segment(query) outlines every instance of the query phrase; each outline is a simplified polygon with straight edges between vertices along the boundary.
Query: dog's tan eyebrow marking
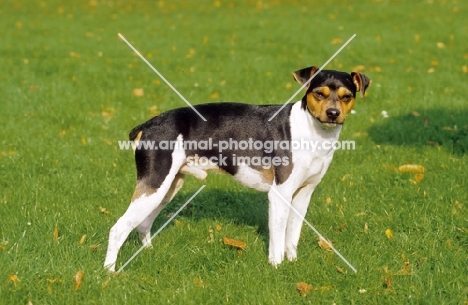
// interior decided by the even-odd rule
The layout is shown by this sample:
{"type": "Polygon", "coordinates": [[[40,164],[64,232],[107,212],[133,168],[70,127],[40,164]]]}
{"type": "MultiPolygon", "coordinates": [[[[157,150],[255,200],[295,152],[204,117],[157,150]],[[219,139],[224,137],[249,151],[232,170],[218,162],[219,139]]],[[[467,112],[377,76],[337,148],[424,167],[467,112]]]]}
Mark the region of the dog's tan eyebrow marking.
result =
{"type": "Polygon", "coordinates": [[[342,99],[343,98],[348,95],[351,95],[352,98],[352,92],[346,88],[344,87],[339,87],[337,91],[337,94],[338,98],[342,99]]]}
{"type": "Polygon", "coordinates": [[[327,86],[322,86],[324,87],[319,87],[314,89],[313,92],[316,93],[317,93],[324,96],[325,98],[329,96],[331,92],[330,88],[327,86]]]}

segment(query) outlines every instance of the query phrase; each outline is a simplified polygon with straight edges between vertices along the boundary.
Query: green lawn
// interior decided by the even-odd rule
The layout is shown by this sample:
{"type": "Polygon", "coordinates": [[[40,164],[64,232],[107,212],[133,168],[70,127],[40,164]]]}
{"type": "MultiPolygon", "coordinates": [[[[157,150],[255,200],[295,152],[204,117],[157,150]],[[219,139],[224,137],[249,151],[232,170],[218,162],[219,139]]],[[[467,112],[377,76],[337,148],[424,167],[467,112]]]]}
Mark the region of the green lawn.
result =
{"type": "MultiPolygon", "coordinates": [[[[0,1],[0,23],[3,28],[0,46],[0,304],[8,304],[453,304],[468,304],[468,108],[466,84],[468,77],[468,3],[464,1],[141,1],[0,1]],[[116,34],[121,33],[193,104],[217,101],[241,101],[256,104],[284,103],[298,88],[290,72],[311,65],[320,66],[354,34],[358,35],[326,68],[348,71],[359,68],[374,81],[365,99],[358,99],[340,138],[356,141],[356,151],[336,151],[332,165],[313,196],[307,219],[359,270],[355,275],[337,256],[319,247],[315,233],[304,225],[296,263],[285,262],[276,269],[267,264],[267,195],[240,186],[230,177],[210,173],[204,190],[154,241],[152,250],[145,250],[117,276],[107,274],[103,267],[109,229],[127,208],[133,191],[135,176],[133,154],[117,147],[133,127],[160,112],[185,105],[116,34]],[[424,174],[398,172],[397,168],[405,163],[424,166],[424,174]],[[223,244],[223,236],[247,242],[245,252],[223,244]],[[295,287],[302,281],[313,286],[305,297],[295,287]],[[75,287],[74,277],[79,270],[84,274],[80,287],[75,287]],[[134,89],[143,89],[143,95],[135,93],[134,89]]],[[[183,189],[152,227],[156,231],[203,183],[189,176],[183,189]]],[[[132,233],[120,252],[118,268],[141,246],[136,233],[132,233]]]]}

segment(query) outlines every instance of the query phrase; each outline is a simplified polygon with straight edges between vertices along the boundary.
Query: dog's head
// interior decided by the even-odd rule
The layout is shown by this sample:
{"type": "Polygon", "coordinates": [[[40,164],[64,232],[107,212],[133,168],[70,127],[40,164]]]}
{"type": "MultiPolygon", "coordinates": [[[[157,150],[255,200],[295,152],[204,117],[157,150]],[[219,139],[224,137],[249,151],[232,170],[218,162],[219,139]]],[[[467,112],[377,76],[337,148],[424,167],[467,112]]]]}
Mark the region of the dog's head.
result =
{"type": "Polygon", "coordinates": [[[357,72],[349,73],[331,70],[322,70],[316,74],[319,68],[312,66],[297,71],[293,73],[294,78],[299,84],[304,85],[312,76],[313,78],[306,87],[307,91],[302,100],[302,107],[310,112],[313,117],[326,126],[332,127],[338,124],[343,124],[347,116],[350,112],[355,102],[356,92],[360,92],[362,98],[372,81],[364,75],[357,72]]]}

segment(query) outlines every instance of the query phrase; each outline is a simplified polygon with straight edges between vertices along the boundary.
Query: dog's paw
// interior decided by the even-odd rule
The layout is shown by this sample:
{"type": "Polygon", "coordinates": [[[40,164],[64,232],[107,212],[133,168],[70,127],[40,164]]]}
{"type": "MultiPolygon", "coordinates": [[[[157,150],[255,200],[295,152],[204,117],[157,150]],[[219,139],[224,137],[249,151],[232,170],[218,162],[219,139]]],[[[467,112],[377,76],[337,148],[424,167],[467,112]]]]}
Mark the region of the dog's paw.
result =
{"type": "Polygon", "coordinates": [[[285,252],[286,256],[289,261],[296,261],[297,259],[297,252],[295,248],[296,247],[287,247],[285,252]]]}

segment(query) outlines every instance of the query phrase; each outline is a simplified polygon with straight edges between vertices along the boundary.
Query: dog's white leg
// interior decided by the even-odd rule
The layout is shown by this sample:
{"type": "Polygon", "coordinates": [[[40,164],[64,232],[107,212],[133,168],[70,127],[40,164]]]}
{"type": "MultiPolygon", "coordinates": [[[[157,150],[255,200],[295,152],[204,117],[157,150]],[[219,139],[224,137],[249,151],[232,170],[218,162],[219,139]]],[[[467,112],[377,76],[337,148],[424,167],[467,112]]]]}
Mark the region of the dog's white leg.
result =
{"type": "MultiPolygon", "coordinates": [[[[110,230],[108,247],[104,267],[111,271],[115,271],[115,266],[119,250],[132,230],[142,223],[151,213],[157,209],[167,195],[176,176],[179,170],[185,162],[185,152],[181,149],[175,149],[172,154],[172,162],[170,171],[157,191],[149,195],[145,192],[139,197],[134,199],[125,213],[110,230]]],[[[182,136],[180,135],[177,140],[182,143],[182,136]]],[[[140,186],[141,187],[146,190],[145,186],[140,186]]],[[[140,187],[137,183],[137,188],[140,187]]],[[[178,147],[183,147],[182,145],[178,147]]]]}
{"type": "Polygon", "coordinates": [[[269,262],[274,266],[276,266],[282,262],[284,258],[285,248],[285,241],[286,229],[290,206],[284,201],[286,200],[289,204],[293,195],[283,191],[277,186],[274,184],[268,193],[269,205],[269,262]]]}
{"type": "Polygon", "coordinates": [[[289,261],[296,260],[297,256],[297,248],[300,237],[301,230],[303,222],[305,216],[310,202],[311,196],[315,188],[313,185],[307,185],[297,190],[293,197],[291,206],[296,210],[290,209],[289,214],[286,231],[285,244],[286,255],[289,261]]]}
{"type": "Polygon", "coordinates": [[[137,227],[141,241],[145,247],[150,248],[152,247],[151,238],[151,230],[153,223],[155,219],[164,208],[174,197],[182,187],[184,182],[184,175],[179,173],[173,181],[169,190],[165,196],[161,204],[137,227]]]}

